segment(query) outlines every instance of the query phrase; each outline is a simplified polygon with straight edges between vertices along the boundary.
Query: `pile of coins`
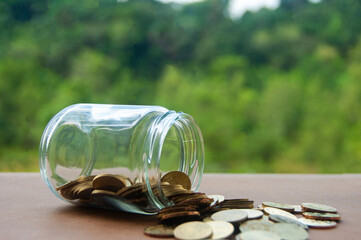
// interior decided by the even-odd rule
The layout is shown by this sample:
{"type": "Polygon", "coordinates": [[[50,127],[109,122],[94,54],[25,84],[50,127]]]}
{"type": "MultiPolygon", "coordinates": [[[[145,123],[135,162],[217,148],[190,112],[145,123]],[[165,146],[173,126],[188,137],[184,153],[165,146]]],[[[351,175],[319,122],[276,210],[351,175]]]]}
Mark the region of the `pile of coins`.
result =
{"type": "MultiPolygon", "coordinates": [[[[220,195],[209,195],[208,198],[213,198],[212,204],[203,211],[198,212],[194,214],[198,206],[180,206],[176,204],[174,206],[162,209],[158,214],[160,224],[147,227],[143,230],[145,234],[152,237],[173,237],[186,240],[197,239],[225,239],[248,240],[285,240],[292,239],[305,240],[309,238],[308,232],[309,228],[331,228],[335,227],[340,219],[340,216],[335,208],[320,204],[312,203],[303,203],[300,205],[292,205],[273,202],[264,202],[257,208],[250,209],[250,205],[245,208],[234,207],[227,204],[228,209],[221,207],[227,200],[220,195]],[[304,218],[298,218],[293,214],[302,214],[304,218]],[[168,220],[164,222],[164,216],[170,216],[165,219],[168,220]]],[[[243,198],[238,200],[231,200],[231,202],[252,202],[243,198]]]]}
{"type": "Polygon", "coordinates": [[[163,209],[159,211],[157,216],[159,221],[158,225],[149,226],[144,229],[144,234],[148,236],[164,238],[166,237],[186,240],[207,239],[266,240],[286,240],[290,239],[305,240],[309,238],[309,228],[331,228],[336,227],[337,223],[340,219],[340,216],[335,208],[321,204],[311,203],[303,203],[300,205],[294,205],[272,202],[264,202],[255,209],[252,201],[246,198],[234,199],[225,199],[225,197],[220,195],[207,195],[203,193],[184,193],[178,192],[167,196],[173,201],[174,205],[163,209]],[[298,218],[295,214],[302,214],[304,218],[298,218]]]}
{"type": "MultiPolygon", "coordinates": [[[[294,205],[272,202],[264,202],[255,209],[253,201],[246,198],[228,199],[221,195],[209,195],[191,190],[191,182],[187,175],[178,171],[166,173],[161,179],[160,189],[159,184],[151,183],[151,188],[154,195],[158,197],[165,196],[172,205],[157,211],[158,224],[144,228],[144,232],[147,236],[164,238],[165,237],[188,240],[197,239],[227,239],[246,240],[267,239],[272,240],[291,239],[306,240],[309,236],[308,232],[309,228],[335,228],[340,217],[335,208],[321,204],[311,203],[303,203],[299,205],[294,205]],[[303,214],[300,219],[293,214],[303,214]]],[[[144,185],[123,175],[102,174],[95,176],[82,176],[56,189],[66,199],[88,204],[107,208],[115,206],[109,206],[109,199],[116,200],[137,206],[144,211],[149,205],[144,185]]],[[[153,207],[150,211],[155,211],[153,207]]]]}

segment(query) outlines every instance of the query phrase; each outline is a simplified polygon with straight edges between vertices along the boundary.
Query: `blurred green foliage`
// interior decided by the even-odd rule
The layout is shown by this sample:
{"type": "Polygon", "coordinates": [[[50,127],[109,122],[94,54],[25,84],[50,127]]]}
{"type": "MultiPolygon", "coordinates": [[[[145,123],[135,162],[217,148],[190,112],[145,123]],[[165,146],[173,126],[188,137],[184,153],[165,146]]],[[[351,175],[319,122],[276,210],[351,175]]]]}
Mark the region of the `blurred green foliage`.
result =
{"type": "Polygon", "coordinates": [[[111,1],[98,1],[2,0],[0,7],[0,171],[37,171],[38,156],[37,151],[42,132],[51,117],[68,105],[81,102],[96,103],[160,105],[171,109],[180,110],[194,116],[204,135],[206,154],[206,172],[361,172],[361,3],[356,0],[325,0],[318,3],[311,3],[306,0],[282,0],[280,7],[274,10],[262,9],[254,13],[248,12],[239,19],[231,19],[227,14],[227,0],[211,0],[182,6],[149,0],[111,1]]]}

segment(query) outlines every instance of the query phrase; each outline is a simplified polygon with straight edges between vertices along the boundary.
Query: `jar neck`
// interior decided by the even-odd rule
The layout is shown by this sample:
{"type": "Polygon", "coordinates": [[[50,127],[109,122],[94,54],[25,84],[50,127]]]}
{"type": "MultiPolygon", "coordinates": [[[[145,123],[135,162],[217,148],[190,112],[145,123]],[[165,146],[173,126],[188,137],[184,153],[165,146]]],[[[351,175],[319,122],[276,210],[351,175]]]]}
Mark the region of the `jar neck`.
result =
{"type": "Polygon", "coordinates": [[[204,166],[204,148],[202,135],[199,128],[191,116],[182,112],[168,111],[155,118],[148,130],[146,137],[146,147],[143,152],[144,176],[146,186],[149,197],[157,208],[162,208],[170,204],[167,198],[162,194],[161,185],[161,175],[164,170],[162,169],[163,161],[172,161],[169,159],[165,159],[165,144],[170,136],[170,132],[174,133],[177,151],[180,153],[175,163],[168,163],[168,165],[176,165],[179,169],[172,169],[173,171],[177,170],[186,173],[189,177],[191,181],[193,191],[197,191],[200,185],[204,166]],[[157,189],[156,191],[160,193],[159,195],[154,194],[154,181],[157,189]]]}

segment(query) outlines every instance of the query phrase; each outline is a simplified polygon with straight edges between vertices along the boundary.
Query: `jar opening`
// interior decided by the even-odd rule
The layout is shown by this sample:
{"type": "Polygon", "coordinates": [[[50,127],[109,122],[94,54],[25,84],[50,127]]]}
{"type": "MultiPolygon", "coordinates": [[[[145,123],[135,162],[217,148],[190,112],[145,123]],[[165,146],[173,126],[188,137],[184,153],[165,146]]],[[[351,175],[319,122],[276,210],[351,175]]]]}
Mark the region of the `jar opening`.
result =
{"type": "Polygon", "coordinates": [[[151,158],[146,167],[146,174],[149,181],[147,184],[148,191],[155,204],[158,208],[162,208],[171,204],[169,200],[162,193],[158,198],[154,192],[154,187],[151,183],[152,179],[157,179],[157,191],[162,192],[161,185],[161,178],[164,173],[177,170],[186,173],[189,177],[191,181],[193,191],[197,191],[201,181],[204,164],[204,154],[203,139],[199,128],[191,116],[181,112],[177,113],[173,111],[169,111],[160,117],[159,121],[155,125],[155,131],[153,137],[153,142],[150,154],[151,158]]]}

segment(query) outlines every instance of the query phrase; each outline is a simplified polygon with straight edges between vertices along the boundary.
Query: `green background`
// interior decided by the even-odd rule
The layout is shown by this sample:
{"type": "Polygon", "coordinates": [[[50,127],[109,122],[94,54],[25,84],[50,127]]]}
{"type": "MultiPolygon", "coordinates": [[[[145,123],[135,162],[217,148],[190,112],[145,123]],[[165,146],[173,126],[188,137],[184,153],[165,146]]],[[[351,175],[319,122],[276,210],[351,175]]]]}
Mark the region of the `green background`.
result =
{"type": "Polygon", "coordinates": [[[231,19],[227,13],[228,1],[212,0],[181,6],[148,0],[114,1],[99,1],[2,0],[0,4],[0,171],[38,171],[38,147],[43,130],[51,117],[68,105],[81,102],[91,103],[133,104],[159,105],[192,115],[200,126],[205,141],[206,157],[205,172],[293,172],[322,173],[361,172],[361,6],[358,0],[326,0],[314,3],[303,0],[282,0],[279,8],[274,10],[262,9],[254,13],[248,12],[239,19],[231,19]]]}

